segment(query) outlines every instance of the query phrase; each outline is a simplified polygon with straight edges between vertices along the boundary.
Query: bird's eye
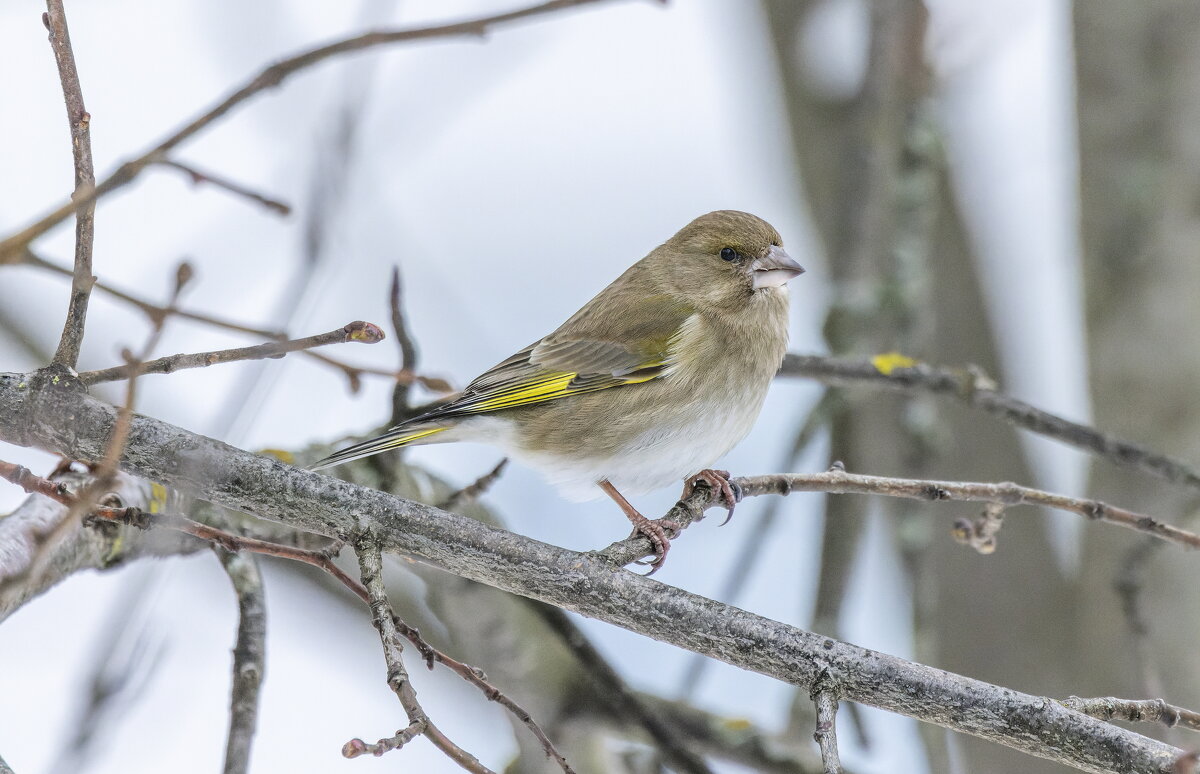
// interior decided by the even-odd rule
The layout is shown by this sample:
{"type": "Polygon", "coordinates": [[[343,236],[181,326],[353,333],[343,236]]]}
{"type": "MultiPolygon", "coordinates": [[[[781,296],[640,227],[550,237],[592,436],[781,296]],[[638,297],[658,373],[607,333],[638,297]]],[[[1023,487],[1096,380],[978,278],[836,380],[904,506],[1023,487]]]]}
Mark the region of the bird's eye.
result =
{"type": "Polygon", "coordinates": [[[727,262],[731,262],[736,260],[740,257],[737,251],[730,247],[724,247],[720,252],[720,257],[727,262]]]}

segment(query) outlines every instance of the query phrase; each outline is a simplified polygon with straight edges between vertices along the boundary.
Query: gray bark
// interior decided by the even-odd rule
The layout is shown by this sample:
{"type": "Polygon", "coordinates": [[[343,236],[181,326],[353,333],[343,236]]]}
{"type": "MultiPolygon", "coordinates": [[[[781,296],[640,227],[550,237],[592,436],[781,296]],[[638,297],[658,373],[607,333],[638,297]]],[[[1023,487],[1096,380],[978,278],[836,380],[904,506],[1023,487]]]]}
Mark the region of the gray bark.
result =
{"type": "MultiPolygon", "coordinates": [[[[844,699],[861,702],[983,738],[1036,755],[1094,772],[1172,772],[1179,749],[1077,713],[1050,699],[1028,695],[816,635],[666,585],[605,563],[592,555],[572,552],[499,530],[461,516],[260,457],[151,418],[135,416],[121,466],[128,471],[223,506],[349,542],[366,529],[376,535],[385,551],[414,556],[463,577],[569,609],[811,690],[816,679],[844,699]]],[[[116,409],[87,395],[82,386],[67,370],[51,368],[34,374],[0,374],[0,439],[94,461],[102,456],[115,420],[116,409]]]]}

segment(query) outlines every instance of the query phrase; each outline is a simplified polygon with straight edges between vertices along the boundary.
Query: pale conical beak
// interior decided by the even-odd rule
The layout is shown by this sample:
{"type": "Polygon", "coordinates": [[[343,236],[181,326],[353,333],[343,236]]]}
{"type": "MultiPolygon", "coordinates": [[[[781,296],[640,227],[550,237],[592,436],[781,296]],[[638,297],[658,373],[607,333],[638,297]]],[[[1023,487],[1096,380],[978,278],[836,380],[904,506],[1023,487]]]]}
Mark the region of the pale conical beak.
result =
{"type": "Polygon", "coordinates": [[[802,274],[805,270],[784,251],[782,247],[771,246],[766,256],[755,260],[750,265],[751,275],[754,289],[782,286],[793,278],[802,274]]]}

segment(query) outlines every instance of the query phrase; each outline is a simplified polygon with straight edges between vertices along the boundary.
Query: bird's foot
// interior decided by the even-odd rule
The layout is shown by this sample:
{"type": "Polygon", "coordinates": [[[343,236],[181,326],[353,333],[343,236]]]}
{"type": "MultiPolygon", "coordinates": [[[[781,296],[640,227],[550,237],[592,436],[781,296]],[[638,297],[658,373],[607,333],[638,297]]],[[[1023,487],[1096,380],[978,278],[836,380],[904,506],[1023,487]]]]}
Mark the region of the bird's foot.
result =
{"type": "Polygon", "coordinates": [[[733,516],[735,508],[743,496],[740,487],[732,481],[729,471],[706,469],[685,480],[683,492],[680,499],[685,501],[694,493],[697,483],[703,482],[715,492],[719,494],[727,510],[727,515],[721,526],[727,524],[733,516]]]}
{"type": "Polygon", "coordinates": [[[681,526],[676,522],[666,519],[650,520],[643,515],[607,480],[600,480],[596,484],[617,503],[634,527],[631,537],[644,536],[651,542],[655,559],[651,562],[642,561],[638,564],[648,564],[651,568],[647,576],[654,574],[663,564],[670,547],[670,541],[681,532],[681,526]]]}
{"type": "Polygon", "coordinates": [[[652,575],[662,567],[670,547],[671,540],[678,536],[681,531],[680,526],[677,522],[665,519],[651,520],[637,512],[627,515],[634,527],[631,537],[644,536],[649,540],[653,548],[655,557],[653,561],[638,560],[637,564],[648,565],[650,569],[646,576],[652,575]]]}

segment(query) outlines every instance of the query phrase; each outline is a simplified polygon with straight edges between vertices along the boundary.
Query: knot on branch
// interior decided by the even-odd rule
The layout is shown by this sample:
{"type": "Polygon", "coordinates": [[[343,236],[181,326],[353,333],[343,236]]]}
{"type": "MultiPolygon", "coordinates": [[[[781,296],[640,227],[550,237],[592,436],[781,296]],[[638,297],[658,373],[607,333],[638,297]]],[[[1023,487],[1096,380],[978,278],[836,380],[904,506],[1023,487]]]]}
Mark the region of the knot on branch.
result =
{"type": "Polygon", "coordinates": [[[1097,521],[1102,520],[1106,517],[1107,507],[1104,503],[1097,501],[1089,501],[1084,504],[1084,513],[1089,519],[1097,521]]]}
{"type": "Polygon", "coordinates": [[[926,497],[932,501],[947,500],[951,498],[950,492],[943,488],[935,485],[931,485],[925,490],[926,497]]]}

